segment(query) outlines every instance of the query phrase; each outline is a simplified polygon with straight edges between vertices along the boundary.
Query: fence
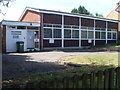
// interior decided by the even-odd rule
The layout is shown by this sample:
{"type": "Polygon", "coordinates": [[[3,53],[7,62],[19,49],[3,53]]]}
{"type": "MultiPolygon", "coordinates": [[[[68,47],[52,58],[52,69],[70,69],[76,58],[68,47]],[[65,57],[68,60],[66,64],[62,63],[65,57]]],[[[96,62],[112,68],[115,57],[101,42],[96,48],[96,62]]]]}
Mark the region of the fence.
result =
{"type": "Polygon", "coordinates": [[[19,89],[24,88],[28,89],[31,88],[43,90],[46,88],[64,88],[62,89],[71,88],[75,88],[73,89],[80,88],[95,88],[99,89],[104,88],[105,90],[109,90],[111,88],[115,88],[120,89],[120,67],[116,67],[118,68],[105,69],[107,70],[95,72],[88,74],[79,75],[75,75],[75,76],[70,78],[66,77],[63,79],[59,79],[59,80],[57,79],[50,81],[49,80],[40,82],[41,83],[28,83],[25,85],[13,85],[9,88],[15,88],[19,89]]]}

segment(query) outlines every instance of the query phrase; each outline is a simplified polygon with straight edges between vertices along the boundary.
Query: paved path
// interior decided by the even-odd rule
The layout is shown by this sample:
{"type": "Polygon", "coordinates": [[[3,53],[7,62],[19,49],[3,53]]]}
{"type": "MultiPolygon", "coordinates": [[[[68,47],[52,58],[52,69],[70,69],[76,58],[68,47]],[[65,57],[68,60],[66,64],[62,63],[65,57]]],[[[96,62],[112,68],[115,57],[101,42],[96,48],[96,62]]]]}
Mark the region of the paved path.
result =
{"type": "Polygon", "coordinates": [[[66,69],[67,67],[63,65],[61,65],[57,63],[59,59],[60,58],[64,56],[78,55],[93,54],[109,54],[118,53],[116,52],[110,52],[112,53],[108,52],[69,52],[55,51],[52,51],[48,52],[42,52],[26,53],[17,53],[3,54],[3,79],[5,79],[15,77],[19,77],[23,76],[30,75],[38,73],[42,73],[51,72],[55,71],[60,70],[66,69]]]}

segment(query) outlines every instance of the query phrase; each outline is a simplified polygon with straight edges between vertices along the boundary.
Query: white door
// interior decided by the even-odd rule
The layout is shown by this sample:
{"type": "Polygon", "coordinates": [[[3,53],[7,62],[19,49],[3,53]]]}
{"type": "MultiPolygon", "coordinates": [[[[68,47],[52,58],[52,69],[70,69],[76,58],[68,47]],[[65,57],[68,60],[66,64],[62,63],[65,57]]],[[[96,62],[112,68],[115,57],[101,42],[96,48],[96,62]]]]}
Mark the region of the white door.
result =
{"type": "Polygon", "coordinates": [[[34,37],[35,39],[34,31],[27,31],[27,49],[34,49],[35,48],[34,37]]]}

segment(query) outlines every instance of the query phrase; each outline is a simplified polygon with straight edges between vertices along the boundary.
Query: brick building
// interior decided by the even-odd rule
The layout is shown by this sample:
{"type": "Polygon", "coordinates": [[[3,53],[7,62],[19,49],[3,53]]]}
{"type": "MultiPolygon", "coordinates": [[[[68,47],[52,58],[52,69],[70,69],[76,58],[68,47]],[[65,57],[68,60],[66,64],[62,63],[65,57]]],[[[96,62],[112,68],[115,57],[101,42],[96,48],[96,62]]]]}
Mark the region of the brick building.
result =
{"type": "MultiPolygon", "coordinates": [[[[10,34],[11,32],[11,39],[12,41],[13,37],[17,37],[16,32],[18,35],[18,36],[24,37],[23,42],[24,40],[25,46],[25,51],[27,51],[30,49],[35,49],[36,46],[38,50],[47,49],[52,49],[71,48],[79,48],[92,46],[109,44],[112,43],[116,43],[117,39],[118,25],[118,21],[116,20],[109,19],[96,17],[78,14],[74,14],[63,12],[48,10],[39,9],[27,7],[23,12],[19,20],[13,23],[12,21],[4,21],[2,22],[3,38],[3,48],[4,52],[13,51],[14,48],[10,50],[7,49],[7,47],[11,48],[8,41],[9,41],[9,38],[6,36],[9,36],[8,33],[10,34]],[[20,36],[19,33],[16,31],[22,31],[21,32],[20,36]],[[12,30],[14,31],[15,29],[15,32],[12,32],[12,30]],[[16,36],[13,35],[15,34],[16,36]],[[7,45],[8,42],[8,47],[7,45]]],[[[16,41],[22,40],[19,38],[14,38],[18,40],[14,40],[14,47],[15,47],[16,41]]],[[[13,44],[13,43],[11,43],[11,47],[13,44]]]]}

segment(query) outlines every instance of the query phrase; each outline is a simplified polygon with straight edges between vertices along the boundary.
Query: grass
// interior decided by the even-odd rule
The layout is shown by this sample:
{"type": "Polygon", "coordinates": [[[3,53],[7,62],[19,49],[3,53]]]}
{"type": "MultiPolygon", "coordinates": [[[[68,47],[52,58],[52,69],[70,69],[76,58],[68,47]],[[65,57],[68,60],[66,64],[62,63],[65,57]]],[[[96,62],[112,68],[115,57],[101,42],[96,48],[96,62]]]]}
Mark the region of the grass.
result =
{"type": "Polygon", "coordinates": [[[76,64],[91,65],[110,65],[117,66],[118,64],[118,54],[98,54],[94,55],[82,55],[70,56],[62,57],[60,60],[64,62],[76,64]]]}
{"type": "Polygon", "coordinates": [[[63,62],[67,62],[76,64],[85,65],[82,67],[74,67],[67,70],[60,71],[58,72],[43,74],[38,74],[30,76],[23,77],[19,78],[16,78],[5,80],[7,83],[3,84],[3,86],[7,86],[5,85],[9,86],[11,84],[19,84],[34,83],[39,83],[45,80],[47,81],[58,80],[60,79],[61,80],[66,77],[69,77],[70,78],[74,76],[75,75],[81,75],[85,73],[87,73],[96,72],[100,70],[104,70],[108,68],[115,67],[117,66],[118,58],[118,54],[98,54],[94,55],[83,55],[69,56],[63,57],[59,59],[63,62]]]}

